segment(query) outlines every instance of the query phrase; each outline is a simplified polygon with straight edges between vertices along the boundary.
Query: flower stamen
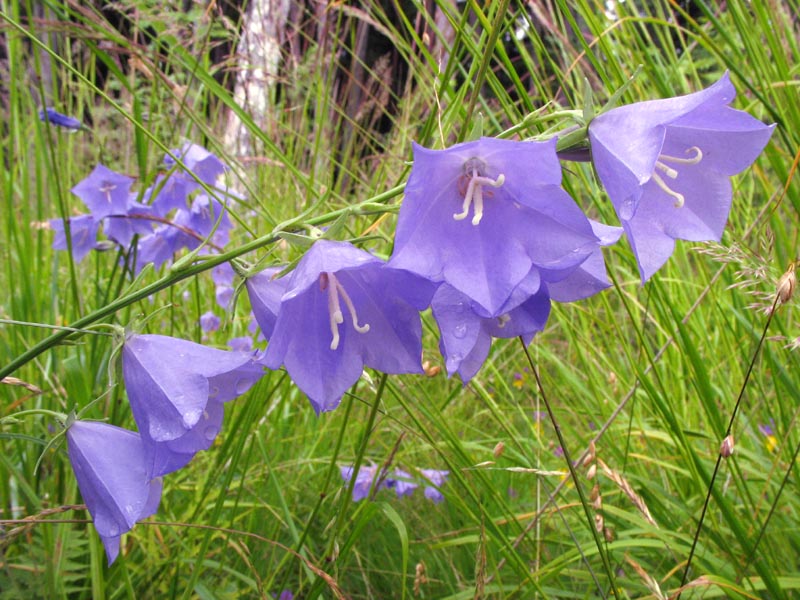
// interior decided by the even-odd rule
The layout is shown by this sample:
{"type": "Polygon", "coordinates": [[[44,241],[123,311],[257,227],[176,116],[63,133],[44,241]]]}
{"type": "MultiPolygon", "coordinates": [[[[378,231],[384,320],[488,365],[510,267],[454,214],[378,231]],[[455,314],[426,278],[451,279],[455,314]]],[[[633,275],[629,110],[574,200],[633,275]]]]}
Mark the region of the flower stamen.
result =
{"type": "Polygon", "coordinates": [[[464,196],[464,200],[462,206],[462,211],[453,215],[454,220],[460,221],[465,219],[469,214],[471,206],[473,209],[473,217],[471,222],[474,227],[479,224],[483,216],[483,191],[482,186],[487,185],[491,187],[497,188],[503,185],[505,177],[502,173],[495,179],[480,175],[478,166],[475,159],[470,159],[465,165],[466,175],[469,179],[464,196]]]}
{"type": "Polygon", "coordinates": [[[332,337],[332,341],[330,345],[330,350],[337,350],[340,340],[339,327],[344,321],[344,316],[341,308],[340,299],[340,295],[349,313],[354,329],[360,333],[367,333],[370,329],[370,325],[365,323],[364,325],[358,323],[358,317],[356,309],[349,295],[333,273],[329,273],[323,272],[320,276],[320,289],[324,291],[327,287],[328,297],[329,320],[332,337]]]}
{"type": "MultiPolygon", "coordinates": [[[[665,163],[692,165],[698,164],[703,158],[703,153],[699,147],[693,146],[686,150],[686,154],[694,153],[694,156],[687,158],[682,158],[664,154],[660,154],[655,164],[655,169],[662,171],[668,178],[675,179],[678,177],[678,171],[665,163]]],[[[670,188],[658,173],[653,172],[652,179],[664,192],[675,199],[675,207],[679,208],[683,206],[685,201],[684,195],[670,188]]]]}
{"type": "Polygon", "coordinates": [[[112,202],[111,193],[115,188],[116,190],[116,185],[105,181],[103,186],[98,190],[106,195],[106,199],[109,204],[112,202]]]}

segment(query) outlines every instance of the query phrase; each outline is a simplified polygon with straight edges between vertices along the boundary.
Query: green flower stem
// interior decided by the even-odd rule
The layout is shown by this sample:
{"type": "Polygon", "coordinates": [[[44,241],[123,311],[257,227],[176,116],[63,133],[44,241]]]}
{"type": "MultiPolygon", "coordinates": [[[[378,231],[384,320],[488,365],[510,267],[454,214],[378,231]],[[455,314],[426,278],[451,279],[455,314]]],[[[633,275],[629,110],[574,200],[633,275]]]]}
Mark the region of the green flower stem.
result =
{"type": "MultiPolygon", "coordinates": [[[[234,258],[276,242],[280,239],[280,234],[289,228],[295,229],[301,225],[295,219],[281,225],[270,233],[223,254],[205,256],[198,258],[199,262],[184,265],[181,260],[174,265],[172,270],[160,279],[138,290],[118,298],[105,306],[71,323],[66,329],[58,331],[35,345],[0,369],[0,381],[39,355],[70,337],[80,336],[83,332],[76,332],[115,313],[119,310],[161,291],[183,280],[213,268],[234,258]],[[182,268],[175,268],[180,264],[182,268]]],[[[304,225],[321,225],[335,220],[343,215],[360,214],[362,209],[367,208],[371,214],[374,210],[376,204],[383,203],[401,194],[405,185],[400,185],[356,205],[345,207],[304,221],[304,225]]],[[[387,212],[392,210],[387,206],[387,212]]]]}
{"type": "Polygon", "coordinates": [[[31,415],[43,415],[52,417],[63,424],[67,422],[67,415],[63,413],[58,412],[45,409],[30,409],[27,410],[16,412],[6,417],[0,418],[0,425],[6,422],[15,422],[21,417],[31,415]]]}
{"type": "Polygon", "coordinates": [[[591,532],[606,573],[613,596],[619,598],[614,572],[608,554],[597,530],[589,507],[589,503],[585,495],[562,433],[543,388],[539,373],[521,336],[519,339],[531,371],[534,375],[539,393],[542,399],[564,455],[564,458],[585,514],[591,532]]]}

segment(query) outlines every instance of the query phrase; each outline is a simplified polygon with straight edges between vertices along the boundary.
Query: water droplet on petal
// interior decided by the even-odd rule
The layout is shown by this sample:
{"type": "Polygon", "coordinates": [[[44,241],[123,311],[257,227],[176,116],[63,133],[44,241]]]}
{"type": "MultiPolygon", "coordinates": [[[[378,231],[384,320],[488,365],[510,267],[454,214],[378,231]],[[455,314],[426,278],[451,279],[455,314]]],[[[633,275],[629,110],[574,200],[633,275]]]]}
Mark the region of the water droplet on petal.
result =
{"type": "Polygon", "coordinates": [[[619,207],[619,218],[624,220],[628,220],[632,218],[634,214],[635,210],[635,204],[632,198],[627,198],[623,200],[619,207]]]}
{"type": "Polygon", "coordinates": [[[219,431],[216,427],[210,426],[211,427],[207,427],[204,431],[204,437],[209,441],[213,441],[214,439],[217,435],[219,431]]]}
{"type": "Polygon", "coordinates": [[[462,323],[456,326],[453,331],[453,335],[458,339],[462,339],[466,336],[467,330],[467,325],[462,323]]]}
{"type": "Polygon", "coordinates": [[[219,395],[220,391],[219,387],[217,386],[212,386],[209,391],[208,399],[213,399],[217,397],[219,395]]]}
{"type": "Polygon", "coordinates": [[[108,527],[108,536],[111,537],[115,537],[119,535],[120,535],[120,529],[118,525],[114,524],[113,524],[108,527]]]}

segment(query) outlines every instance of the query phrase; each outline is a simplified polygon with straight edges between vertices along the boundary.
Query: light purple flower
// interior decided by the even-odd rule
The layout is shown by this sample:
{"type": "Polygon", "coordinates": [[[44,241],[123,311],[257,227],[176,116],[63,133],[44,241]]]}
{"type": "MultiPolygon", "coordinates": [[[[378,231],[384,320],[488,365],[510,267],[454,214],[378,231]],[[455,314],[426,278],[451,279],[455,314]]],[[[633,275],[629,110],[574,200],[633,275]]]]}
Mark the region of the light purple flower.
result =
{"type": "Polygon", "coordinates": [[[199,323],[201,328],[203,332],[209,333],[215,331],[219,328],[221,322],[219,317],[211,311],[208,311],[199,317],[199,323]]]}
{"type": "Polygon", "coordinates": [[[144,197],[148,198],[155,213],[163,217],[173,210],[186,210],[189,195],[195,190],[199,188],[199,184],[193,179],[182,173],[171,173],[167,175],[159,175],[152,187],[147,190],[144,197]]]}
{"type": "Polygon", "coordinates": [[[264,337],[268,339],[272,336],[283,296],[289,281],[289,277],[274,278],[281,271],[281,267],[271,267],[247,278],[246,285],[253,312],[256,322],[260,328],[264,337]]]}
{"type": "Polygon", "coordinates": [[[633,247],[643,284],[661,267],[673,252],[676,239],[695,241],[720,240],[731,207],[732,190],[729,178],[748,167],[756,158],[769,140],[774,126],[768,126],[746,113],[728,107],[736,95],[727,72],[718,82],[703,91],[675,98],[643,102],[620,107],[598,115],[590,124],[588,129],[594,165],[633,247]]]}
{"type": "Polygon", "coordinates": [[[144,236],[152,234],[154,221],[148,218],[152,215],[151,207],[137,202],[133,199],[135,195],[131,194],[126,208],[126,212],[107,216],[103,220],[103,232],[109,239],[126,248],[130,245],[135,235],[144,236]]]}
{"type": "Polygon", "coordinates": [[[446,483],[449,473],[447,470],[428,470],[424,469],[420,471],[421,475],[433,485],[425,486],[424,493],[425,497],[431,500],[435,503],[438,503],[444,500],[444,496],[439,489],[446,483]]]}
{"type": "Polygon", "coordinates": [[[39,119],[42,121],[48,121],[53,124],[67,129],[76,130],[81,129],[82,125],[81,121],[75,118],[60,113],[51,107],[48,107],[39,111],[39,119]]]}
{"type": "MultiPolygon", "coordinates": [[[[73,259],[78,263],[93,249],[97,246],[97,236],[99,224],[90,213],[68,218],[73,259]]],[[[55,233],[52,248],[58,250],[68,250],[67,236],[63,219],[53,219],[48,222],[55,233]]]]}
{"type": "Polygon", "coordinates": [[[162,486],[160,478],[153,479],[147,469],[145,447],[139,434],[107,424],[88,421],[74,421],[66,431],[69,457],[82,495],[106,550],[109,565],[114,562],[119,552],[120,536],[131,529],[136,522],[155,513],[160,501],[162,486]]]}
{"type": "Polygon", "coordinates": [[[93,217],[98,220],[109,215],[118,214],[116,215],[127,214],[129,193],[134,179],[110,170],[102,164],[98,164],[90,174],[70,190],[83,201],[91,212],[93,217]]]}
{"type": "Polygon", "coordinates": [[[489,316],[482,307],[448,284],[442,284],[435,293],[431,305],[433,314],[441,333],[439,346],[444,357],[448,375],[458,372],[464,385],[476,374],[488,356],[493,338],[511,338],[522,336],[527,345],[536,333],[543,330],[550,312],[550,299],[546,288],[537,280],[530,295],[526,291],[523,295],[524,300],[497,317],[489,316]]]}
{"type": "Polygon", "coordinates": [[[405,197],[399,215],[391,266],[408,270],[434,281],[447,283],[479,305],[491,316],[497,316],[516,288],[535,270],[570,273],[596,249],[598,242],[586,217],[561,187],[561,168],[555,152],[555,140],[539,143],[484,138],[437,151],[414,145],[414,164],[405,191],[405,197]]]}
{"type": "Polygon", "coordinates": [[[124,344],[122,353],[123,373],[127,392],[133,414],[144,441],[148,457],[148,471],[153,477],[177,470],[189,462],[196,452],[209,448],[222,426],[223,404],[246,392],[264,373],[251,354],[213,349],[185,340],[158,335],[130,335],[124,344]]]}
{"type": "Polygon", "coordinates": [[[256,310],[258,298],[252,303],[256,317],[269,340],[264,362],[267,367],[275,370],[283,364],[295,383],[308,396],[317,413],[334,409],[345,392],[358,380],[365,365],[386,373],[421,373],[421,327],[419,311],[428,306],[433,290],[431,283],[406,271],[389,268],[378,258],[347,243],[319,240],[311,247],[285,282],[280,280],[265,284],[286,287],[272,326],[271,317],[264,318],[265,311],[256,310]]]}
{"type": "MultiPolygon", "coordinates": [[[[172,149],[172,154],[178,157],[187,168],[188,170],[193,172],[202,181],[209,186],[214,185],[217,179],[228,168],[215,155],[203,147],[193,143],[187,142],[179,149],[172,149]]],[[[169,156],[165,156],[164,163],[167,167],[172,167],[177,163],[169,156]]]]}
{"type": "Polygon", "coordinates": [[[398,497],[403,497],[412,494],[413,492],[419,485],[412,477],[409,473],[400,469],[395,469],[386,481],[386,487],[394,489],[398,497]]]}
{"type": "Polygon", "coordinates": [[[215,287],[215,299],[218,305],[223,309],[227,309],[233,297],[235,289],[231,286],[225,285],[219,285],[215,287]]]}
{"type": "MultiPolygon", "coordinates": [[[[363,466],[362,464],[357,474],[353,489],[353,501],[357,502],[368,497],[374,481],[378,474],[378,465],[363,466]]],[[[353,466],[340,467],[340,473],[344,481],[347,483],[351,480],[353,473],[353,466]]],[[[381,487],[386,487],[386,481],[382,481],[381,487]]]]}
{"type": "Polygon", "coordinates": [[[249,336],[243,336],[239,337],[231,338],[228,342],[228,346],[231,350],[239,352],[250,352],[253,348],[253,339],[249,336]]]}

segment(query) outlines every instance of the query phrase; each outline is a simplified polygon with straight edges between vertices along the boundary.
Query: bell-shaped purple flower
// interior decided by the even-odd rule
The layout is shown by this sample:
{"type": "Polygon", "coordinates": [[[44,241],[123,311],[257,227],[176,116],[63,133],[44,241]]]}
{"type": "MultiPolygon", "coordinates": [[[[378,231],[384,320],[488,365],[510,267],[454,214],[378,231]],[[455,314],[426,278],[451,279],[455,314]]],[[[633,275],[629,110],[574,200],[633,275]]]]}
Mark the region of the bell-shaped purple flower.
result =
{"type": "Polygon", "coordinates": [[[650,278],[666,261],[674,250],[675,240],[704,241],[720,239],[730,210],[732,193],[729,177],[745,169],[755,160],[769,140],[774,126],[768,126],[746,113],[728,106],[736,96],[727,72],[718,82],[703,91],[675,98],[637,103],[620,107],[598,115],[590,124],[588,130],[594,164],[601,182],[606,189],[633,248],[643,283],[650,278]]]}
{"type": "Polygon", "coordinates": [[[81,121],[75,118],[60,113],[51,107],[48,107],[39,111],[39,118],[42,122],[47,121],[57,126],[72,130],[77,130],[81,129],[82,125],[81,121]]]}
{"type": "Polygon", "coordinates": [[[110,215],[118,215],[127,214],[129,193],[134,180],[130,177],[114,172],[99,163],[88,177],[84,179],[72,188],[72,192],[84,202],[91,212],[93,217],[98,220],[110,215]]]}
{"type": "Polygon", "coordinates": [[[425,487],[424,492],[425,497],[431,500],[435,503],[438,503],[444,500],[444,496],[441,492],[440,489],[447,481],[449,474],[449,470],[443,470],[423,469],[419,471],[423,477],[431,484],[425,487]]]}
{"type": "MultiPolygon", "coordinates": [[[[179,149],[173,149],[172,154],[178,157],[187,168],[188,170],[193,172],[199,179],[209,186],[214,185],[217,179],[227,168],[223,162],[212,153],[203,147],[193,143],[187,142],[179,149]]],[[[170,156],[166,156],[163,163],[168,167],[173,167],[176,163],[170,156]]]]}
{"type": "Polygon", "coordinates": [[[270,280],[248,285],[255,316],[269,342],[264,360],[267,367],[276,369],[283,365],[299,388],[306,394],[317,412],[334,410],[345,392],[358,380],[365,365],[386,373],[421,373],[421,327],[419,311],[427,307],[434,290],[432,283],[406,271],[388,268],[382,260],[347,243],[319,240],[308,251],[286,281],[270,280]],[[281,286],[285,290],[276,313],[273,292],[263,286],[281,286]]]}
{"type": "Polygon", "coordinates": [[[401,498],[412,494],[419,485],[408,472],[401,469],[395,469],[385,483],[386,487],[394,489],[397,496],[401,498]]]}
{"type": "MultiPolygon", "coordinates": [[[[72,253],[75,262],[79,263],[93,249],[97,246],[97,238],[99,223],[91,214],[85,214],[68,218],[72,253]]],[[[68,250],[66,230],[62,219],[53,219],[49,221],[50,228],[55,232],[52,249],[63,250],[68,250]]]]}
{"type": "Polygon", "coordinates": [[[246,392],[264,373],[252,354],[212,349],[186,340],[157,335],[132,335],[127,338],[122,350],[123,374],[128,395],[134,417],[144,440],[148,458],[148,471],[153,477],[177,470],[189,462],[196,452],[209,448],[221,428],[223,415],[223,404],[246,392]]]}
{"type": "Polygon", "coordinates": [[[408,270],[434,281],[448,283],[495,317],[519,284],[535,269],[568,273],[585,260],[598,244],[588,220],[575,203],[560,186],[561,170],[555,150],[555,140],[539,143],[483,138],[477,141],[460,144],[445,150],[430,150],[414,145],[414,164],[405,191],[405,197],[399,215],[391,266],[408,270]]]}
{"type": "Polygon", "coordinates": [[[82,495],[106,550],[109,565],[114,562],[119,552],[120,536],[131,529],[136,522],[155,513],[160,501],[162,486],[160,478],[153,479],[147,469],[145,446],[139,434],[104,423],[87,421],[74,421],[66,431],[69,457],[82,495]]]}
{"type": "Polygon", "coordinates": [[[546,286],[539,285],[537,290],[522,302],[497,317],[491,317],[477,303],[473,303],[470,298],[447,284],[442,284],[434,295],[431,306],[440,331],[440,349],[445,359],[445,364],[449,376],[457,371],[465,385],[476,374],[488,356],[493,338],[510,338],[522,336],[527,345],[536,333],[543,330],[550,312],[550,300],[546,286]]]}
{"type": "Polygon", "coordinates": [[[109,239],[126,248],[130,245],[135,235],[144,236],[152,234],[154,221],[149,218],[153,215],[152,207],[137,202],[133,199],[135,195],[131,193],[125,212],[106,216],[103,221],[103,232],[109,239]]]}
{"type": "MultiPolygon", "coordinates": [[[[378,465],[372,465],[366,466],[362,465],[357,474],[353,489],[353,501],[357,502],[368,497],[374,481],[378,475],[378,465]]],[[[352,479],[353,473],[353,466],[340,467],[340,473],[343,479],[347,484],[352,479]]],[[[381,487],[387,487],[387,483],[385,479],[381,484],[381,487]]]]}

